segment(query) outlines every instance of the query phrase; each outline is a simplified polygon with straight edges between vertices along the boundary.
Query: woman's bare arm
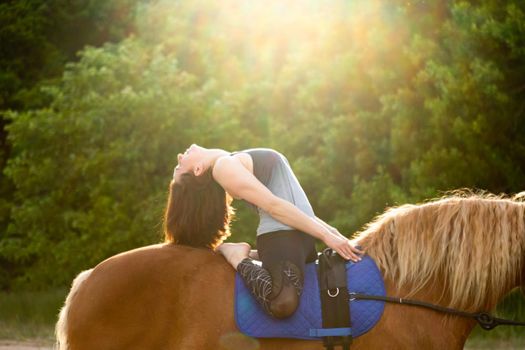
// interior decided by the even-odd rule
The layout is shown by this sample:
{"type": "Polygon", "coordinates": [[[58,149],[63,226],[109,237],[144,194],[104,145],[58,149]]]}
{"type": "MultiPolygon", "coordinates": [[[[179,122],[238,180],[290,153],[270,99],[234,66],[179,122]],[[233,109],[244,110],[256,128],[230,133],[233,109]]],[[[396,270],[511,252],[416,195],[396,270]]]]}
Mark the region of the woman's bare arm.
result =
{"type": "MultiPolygon", "coordinates": [[[[318,217],[315,217],[316,220],[322,225],[330,231],[335,234],[341,234],[338,229],[330,225],[318,217]]],[[[359,254],[363,254],[366,252],[361,249],[357,248],[358,245],[355,239],[351,239],[350,242],[352,242],[352,245],[358,250],[359,254]]]]}
{"type": "Polygon", "coordinates": [[[235,197],[243,199],[255,205],[268,213],[277,220],[287,225],[309,234],[321,240],[336,251],[346,259],[359,260],[357,254],[361,253],[358,249],[353,246],[349,240],[338,232],[332,232],[315,219],[308,216],[291,203],[274,195],[249,171],[236,159],[230,157],[226,157],[218,159],[213,170],[213,175],[217,182],[229,193],[235,197]]]}
{"type": "Polygon", "coordinates": [[[330,231],[337,231],[337,229],[336,229],[332,226],[327,223],[318,217],[315,217],[315,221],[316,220],[327,229],[330,231]]]}

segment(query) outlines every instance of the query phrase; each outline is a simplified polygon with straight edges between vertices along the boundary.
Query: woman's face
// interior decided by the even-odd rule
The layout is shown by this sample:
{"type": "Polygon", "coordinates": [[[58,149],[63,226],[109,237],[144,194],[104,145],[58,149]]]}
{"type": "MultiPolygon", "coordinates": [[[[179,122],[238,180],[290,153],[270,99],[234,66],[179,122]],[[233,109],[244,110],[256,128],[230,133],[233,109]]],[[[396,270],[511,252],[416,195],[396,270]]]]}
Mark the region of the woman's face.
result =
{"type": "Polygon", "coordinates": [[[181,174],[188,173],[193,171],[197,162],[201,159],[202,151],[205,149],[195,144],[190,145],[183,154],[179,153],[177,156],[178,163],[174,170],[173,179],[176,183],[177,182],[181,174]]]}

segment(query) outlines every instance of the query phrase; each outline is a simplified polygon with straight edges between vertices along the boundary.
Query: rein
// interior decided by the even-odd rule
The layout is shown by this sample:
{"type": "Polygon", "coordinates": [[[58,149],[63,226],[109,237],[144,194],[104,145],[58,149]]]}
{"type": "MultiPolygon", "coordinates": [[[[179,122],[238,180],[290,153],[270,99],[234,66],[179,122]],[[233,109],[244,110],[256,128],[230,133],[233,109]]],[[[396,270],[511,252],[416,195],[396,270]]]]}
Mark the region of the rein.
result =
{"type": "Polygon", "coordinates": [[[482,313],[473,313],[462,311],[433,304],[416,300],[384,296],[370,295],[350,292],[350,301],[355,300],[368,300],[381,301],[405,305],[422,307],[443,313],[451,314],[462,317],[475,319],[484,330],[491,330],[499,325],[518,326],[525,326],[525,322],[521,322],[497,318],[488,313],[480,312],[482,313]]]}

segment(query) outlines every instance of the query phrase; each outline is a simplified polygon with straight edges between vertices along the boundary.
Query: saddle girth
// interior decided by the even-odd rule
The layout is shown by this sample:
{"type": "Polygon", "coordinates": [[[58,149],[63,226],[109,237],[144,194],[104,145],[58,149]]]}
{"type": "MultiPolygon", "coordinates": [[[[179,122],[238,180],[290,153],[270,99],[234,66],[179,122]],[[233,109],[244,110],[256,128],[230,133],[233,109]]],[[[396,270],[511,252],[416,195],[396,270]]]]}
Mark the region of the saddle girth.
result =
{"type": "Polygon", "coordinates": [[[318,335],[323,337],[323,344],[327,350],[333,350],[335,346],[341,346],[343,350],[349,350],[352,342],[351,318],[350,311],[348,293],[346,267],[346,261],[330,248],[326,248],[319,256],[319,287],[320,291],[323,329],[316,330],[318,335]]]}

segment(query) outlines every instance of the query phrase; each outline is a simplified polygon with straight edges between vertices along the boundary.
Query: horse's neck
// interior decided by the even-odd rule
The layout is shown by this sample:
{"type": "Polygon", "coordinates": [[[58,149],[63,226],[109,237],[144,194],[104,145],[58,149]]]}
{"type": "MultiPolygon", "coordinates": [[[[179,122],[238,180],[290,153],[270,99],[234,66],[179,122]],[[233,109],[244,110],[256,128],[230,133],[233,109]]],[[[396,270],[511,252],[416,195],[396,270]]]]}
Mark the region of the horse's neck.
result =
{"type": "MultiPolygon", "coordinates": [[[[485,312],[494,310],[497,304],[516,287],[522,286],[525,294],[525,263],[519,269],[523,270],[522,274],[513,272],[508,274],[515,276],[513,280],[509,280],[504,284],[485,283],[481,282],[480,285],[469,286],[475,295],[479,297],[478,301],[478,306],[474,306],[474,300],[464,299],[458,303],[458,298],[456,293],[453,304],[452,288],[449,287],[452,281],[446,276],[444,272],[439,272],[435,275],[424,285],[418,284],[417,290],[414,290],[414,286],[409,281],[394,290],[397,292],[393,296],[415,298],[443,306],[452,307],[472,312],[485,312]]],[[[465,288],[467,288],[468,275],[464,277],[465,288]]],[[[511,264],[505,267],[515,269],[516,265],[511,264]]],[[[446,270],[446,266],[438,269],[440,271],[446,270]]],[[[501,270],[501,273],[507,274],[509,272],[501,270]]],[[[525,262],[525,257],[520,261],[525,262]]],[[[470,282],[475,282],[475,280],[470,279],[470,282]]],[[[394,286],[398,283],[391,282],[394,286]]],[[[459,290],[466,291],[460,287],[459,290]]],[[[491,269],[489,265],[487,268],[491,269]]]]}
{"type": "MultiPolygon", "coordinates": [[[[406,297],[413,299],[420,300],[446,307],[451,307],[451,302],[452,298],[451,291],[443,288],[446,285],[443,278],[438,278],[431,281],[414,293],[411,285],[409,284],[395,289],[395,296],[406,297]]],[[[489,291],[484,288],[480,287],[476,289],[481,296],[482,303],[484,306],[476,309],[462,308],[462,311],[477,312],[489,312],[495,309],[496,305],[515,288],[520,286],[520,281],[517,281],[496,292],[495,296],[489,295],[489,291]]],[[[460,309],[460,307],[452,307],[453,308],[460,309]]]]}
{"type": "MultiPolygon", "coordinates": [[[[396,322],[394,323],[385,325],[387,329],[398,329],[403,328],[414,340],[423,339],[433,344],[433,348],[462,349],[469,335],[477,323],[472,319],[461,317],[452,317],[447,314],[438,312],[428,309],[408,305],[392,304],[388,304],[384,312],[392,315],[385,315],[384,319],[388,322],[396,322]]],[[[445,306],[447,297],[437,292],[437,288],[429,288],[423,289],[414,294],[409,287],[397,288],[394,282],[387,279],[385,282],[388,296],[403,297],[435,304],[445,306]]],[[[423,349],[426,343],[413,345],[423,349]]]]}

